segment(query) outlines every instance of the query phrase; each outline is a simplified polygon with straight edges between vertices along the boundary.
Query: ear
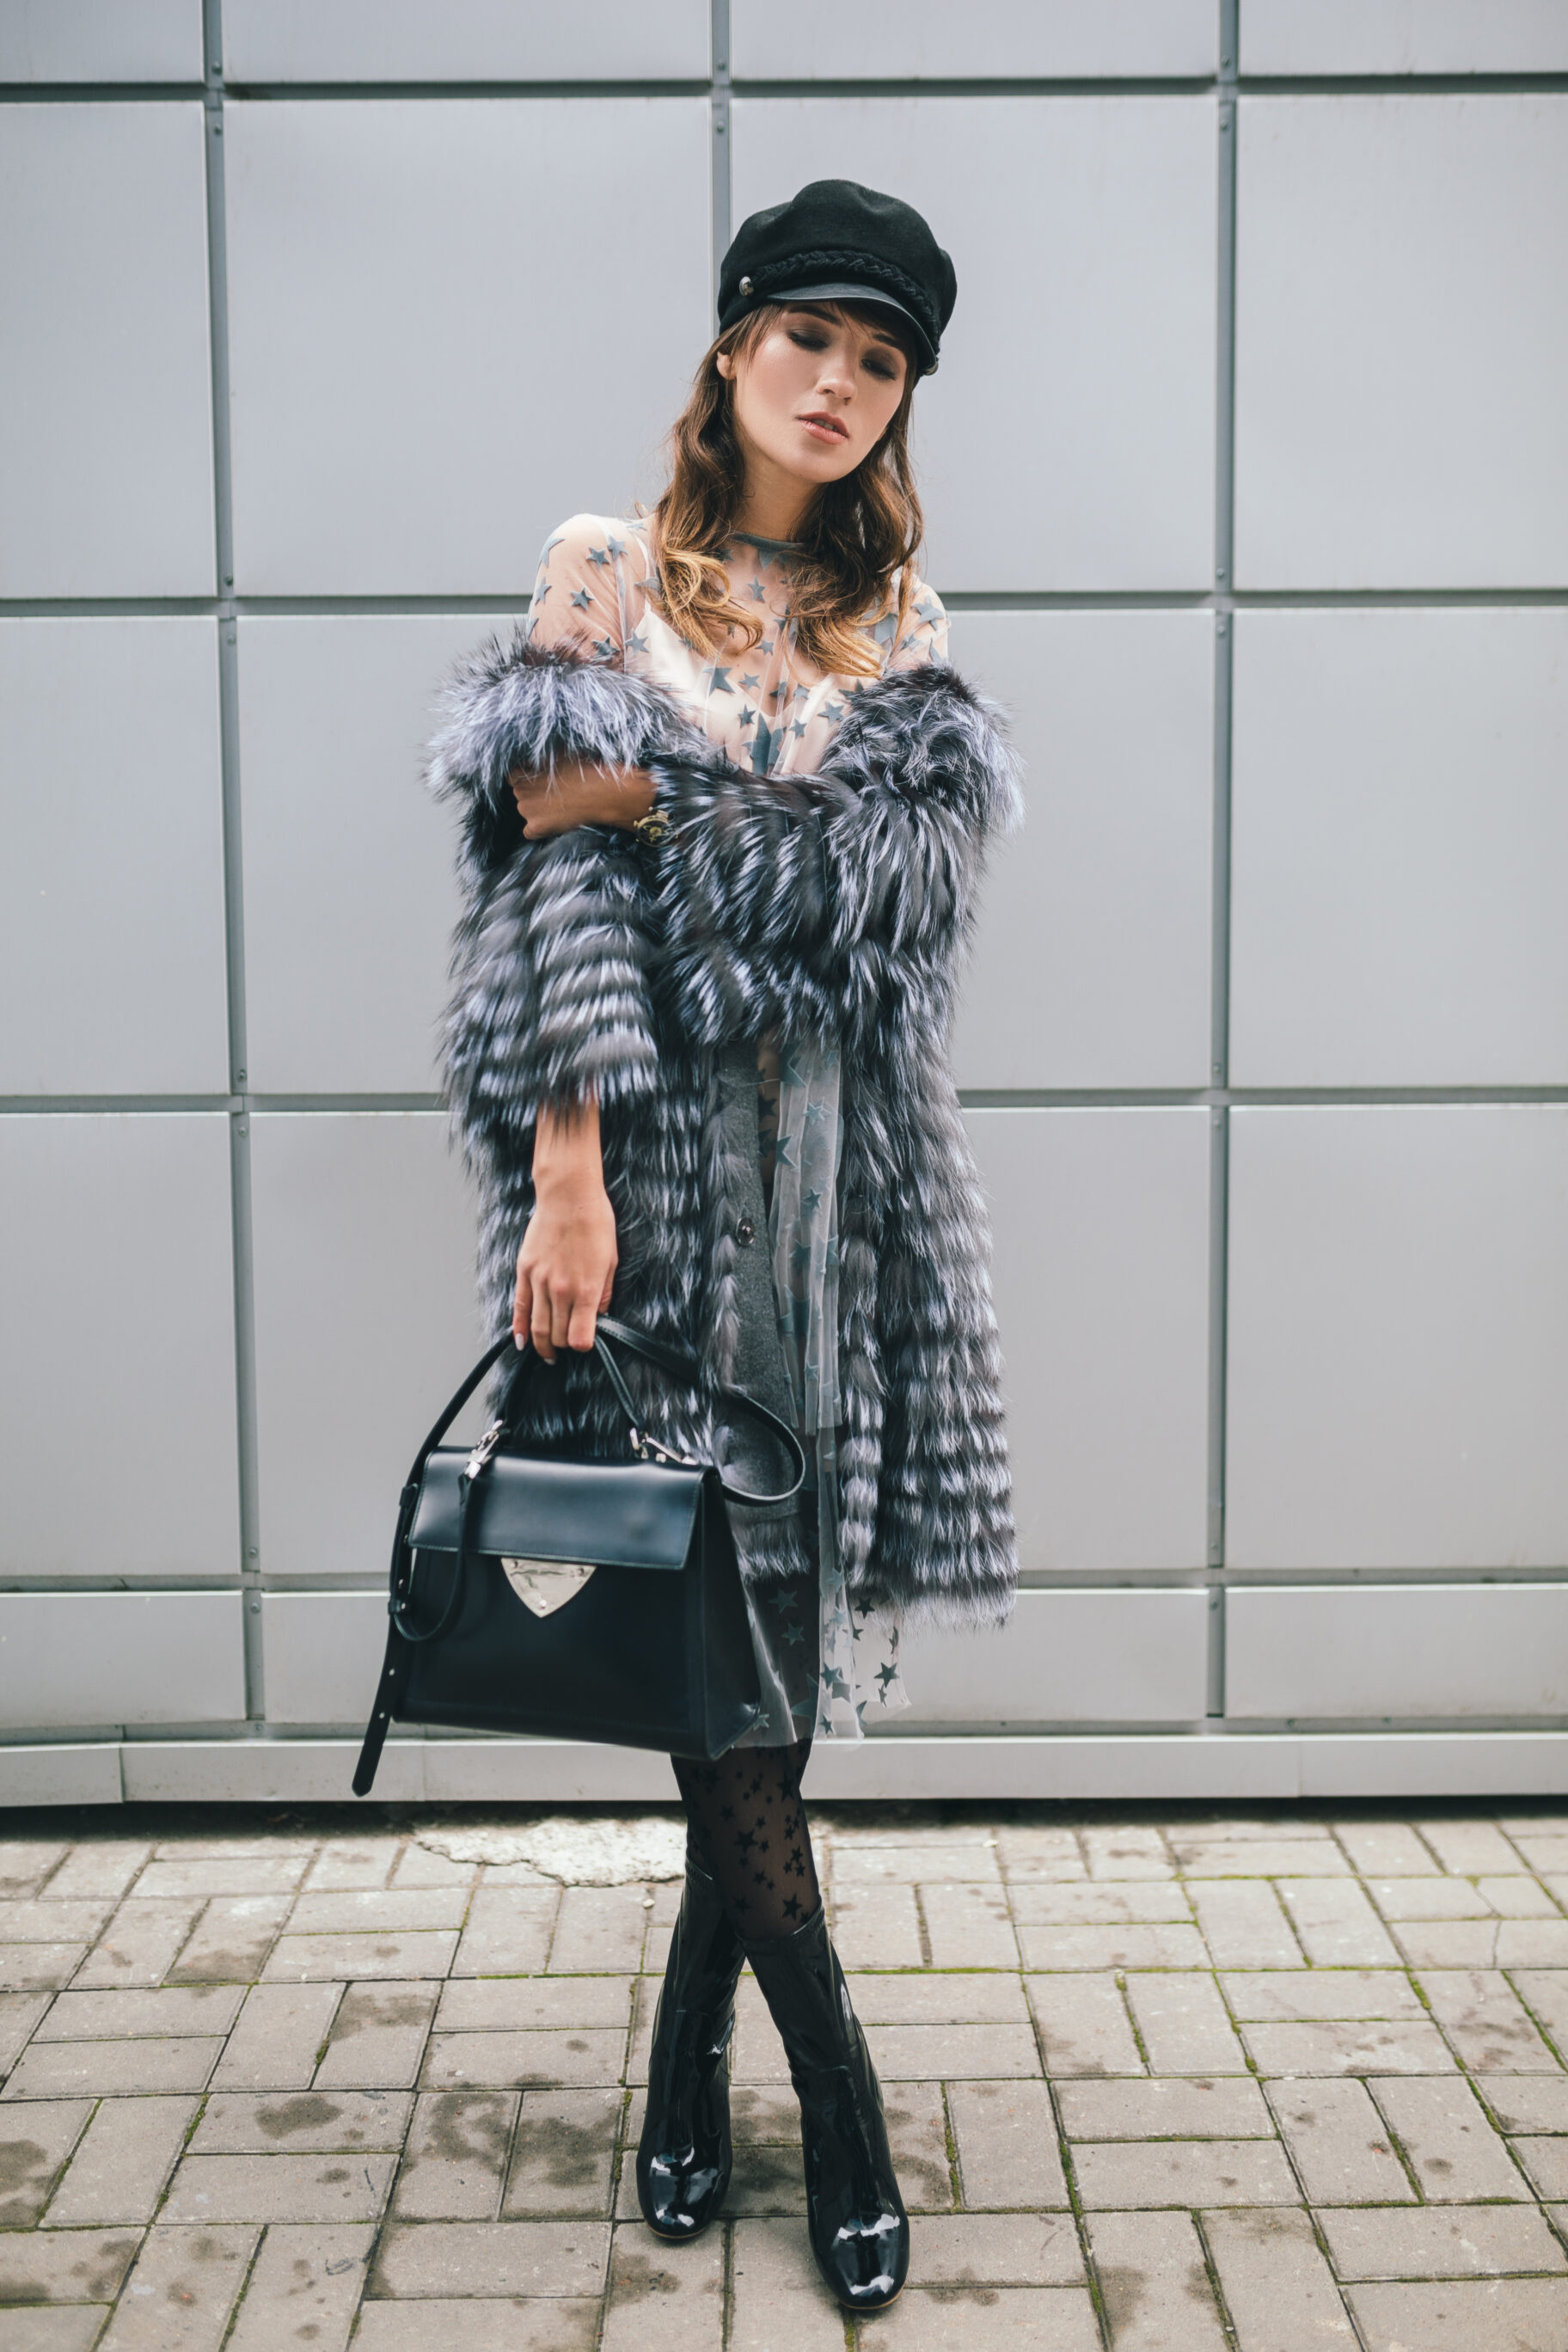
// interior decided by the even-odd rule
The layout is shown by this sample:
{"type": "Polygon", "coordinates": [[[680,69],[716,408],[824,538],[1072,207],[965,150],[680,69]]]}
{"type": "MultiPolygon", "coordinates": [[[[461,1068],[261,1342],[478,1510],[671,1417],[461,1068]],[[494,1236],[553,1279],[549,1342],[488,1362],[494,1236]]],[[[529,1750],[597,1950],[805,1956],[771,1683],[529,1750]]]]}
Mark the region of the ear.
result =
{"type": "Polygon", "coordinates": [[[722,351],[716,354],[715,364],[720,376],[727,380],[732,378],[734,364],[732,356],[730,352],[722,351]]]}

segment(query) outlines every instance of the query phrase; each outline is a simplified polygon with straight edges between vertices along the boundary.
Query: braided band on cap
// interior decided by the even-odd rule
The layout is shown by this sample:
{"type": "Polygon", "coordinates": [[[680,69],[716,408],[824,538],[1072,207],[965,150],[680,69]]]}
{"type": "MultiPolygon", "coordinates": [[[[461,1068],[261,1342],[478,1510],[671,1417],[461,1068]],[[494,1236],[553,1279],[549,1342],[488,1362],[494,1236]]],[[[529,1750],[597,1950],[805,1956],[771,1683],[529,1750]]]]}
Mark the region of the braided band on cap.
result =
{"type": "Polygon", "coordinates": [[[882,285],[910,307],[934,343],[941,333],[925,289],[916,279],[895,264],[857,248],[812,248],[794,253],[784,260],[754,266],[750,273],[753,294],[764,298],[769,287],[785,279],[798,281],[822,275],[854,275],[882,285]]]}

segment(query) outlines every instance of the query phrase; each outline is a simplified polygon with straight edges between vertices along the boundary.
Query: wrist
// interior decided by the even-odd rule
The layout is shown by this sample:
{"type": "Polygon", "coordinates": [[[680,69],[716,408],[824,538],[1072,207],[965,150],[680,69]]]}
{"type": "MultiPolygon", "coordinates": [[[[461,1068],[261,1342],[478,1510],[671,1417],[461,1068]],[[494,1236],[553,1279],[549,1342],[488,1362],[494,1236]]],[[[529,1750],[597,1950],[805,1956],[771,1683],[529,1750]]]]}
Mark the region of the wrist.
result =
{"type": "Polygon", "coordinates": [[[644,838],[643,828],[656,803],[656,786],[653,777],[644,769],[633,767],[621,771],[616,782],[612,814],[609,821],[644,838]]]}
{"type": "Polygon", "coordinates": [[[646,846],[658,846],[663,844],[670,834],[673,814],[668,785],[647,771],[638,771],[638,780],[643,788],[637,796],[636,811],[628,821],[634,838],[646,846]]]}
{"type": "Polygon", "coordinates": [[[538,1120],[532,1159],[532,1180],[536,1199],[603,1189],[603,1171],[597,1101],[589,1098],[573,1105],[543,1107],[538,1120]]]}

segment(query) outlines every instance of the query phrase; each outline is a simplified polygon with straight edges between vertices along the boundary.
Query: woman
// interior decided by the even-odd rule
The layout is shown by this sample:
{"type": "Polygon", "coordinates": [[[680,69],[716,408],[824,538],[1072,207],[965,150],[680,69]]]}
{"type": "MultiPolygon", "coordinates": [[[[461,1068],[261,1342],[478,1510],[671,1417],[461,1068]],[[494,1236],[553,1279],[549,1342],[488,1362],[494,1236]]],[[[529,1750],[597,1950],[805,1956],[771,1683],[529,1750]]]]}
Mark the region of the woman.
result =
{"type": "Polygon", "coordinates": [[[951,262],[910,206],[834,180],[745,222],[723,263],[716,339],[674,432],[671,483],[647,520],[575,516],[546,545],[526,630],[468,664],[455,685],[433,779],[464,803],[467,900],[446,1050],[449,1095],[482,1191],[482,1271],[495,1315],[558,1370],[534,1383],[531,1439],[624,1455],[626,1435],[584,1351],[605,1308],[697,1354],[702,1383],[685,1398],[648,1384],[645,1411],[662,1442],[710,1454],[765,1491],[770,1466],[711,1416],[716,1386],[732,1381],[792,1418],[814,1455],[808,1505],[733,1512],[763,1704],[745,1740],[712,1766],[672,1759],[689,1822],[686,1884],[656,2022],[637,2180],[645,2218],[665,2238],[692,2237],[719,2210],[730,2176],[727,2054],[740,1965],[748,1958],[781,2032],[801,2104],[811,2244],[826,2281],[849,2308],[879,2309],[903,2285],[910,2244],[875,2074],[828,1936],[799,1788],[814,1735],[859,1737],[863,1717],[899,1706],[898,1631],[906,1610],[952,1623],[994,1623],[1011,1607],[1016,1561],[983,1212],[943,1050],[984,837],[1015,818],[1017,788],[992,710],[947,667],[943,609],[913,571],[921,529],[906,444],[915,380],[933,367],[956,291],[951,262]]]}

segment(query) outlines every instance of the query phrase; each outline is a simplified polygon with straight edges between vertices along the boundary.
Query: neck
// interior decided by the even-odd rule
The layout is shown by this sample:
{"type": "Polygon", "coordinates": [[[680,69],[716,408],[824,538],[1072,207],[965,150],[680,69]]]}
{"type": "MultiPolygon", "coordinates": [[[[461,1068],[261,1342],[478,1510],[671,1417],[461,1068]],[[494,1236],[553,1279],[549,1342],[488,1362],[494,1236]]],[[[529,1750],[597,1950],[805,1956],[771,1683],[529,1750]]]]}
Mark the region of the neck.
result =
{"type": "Polygon", "coordinates": [[[818,486],[784,469],[757,450],[748,448],[745,484],[733,525],[736,530],[763,540],[792,541],[798,537],[818,486]]]}

